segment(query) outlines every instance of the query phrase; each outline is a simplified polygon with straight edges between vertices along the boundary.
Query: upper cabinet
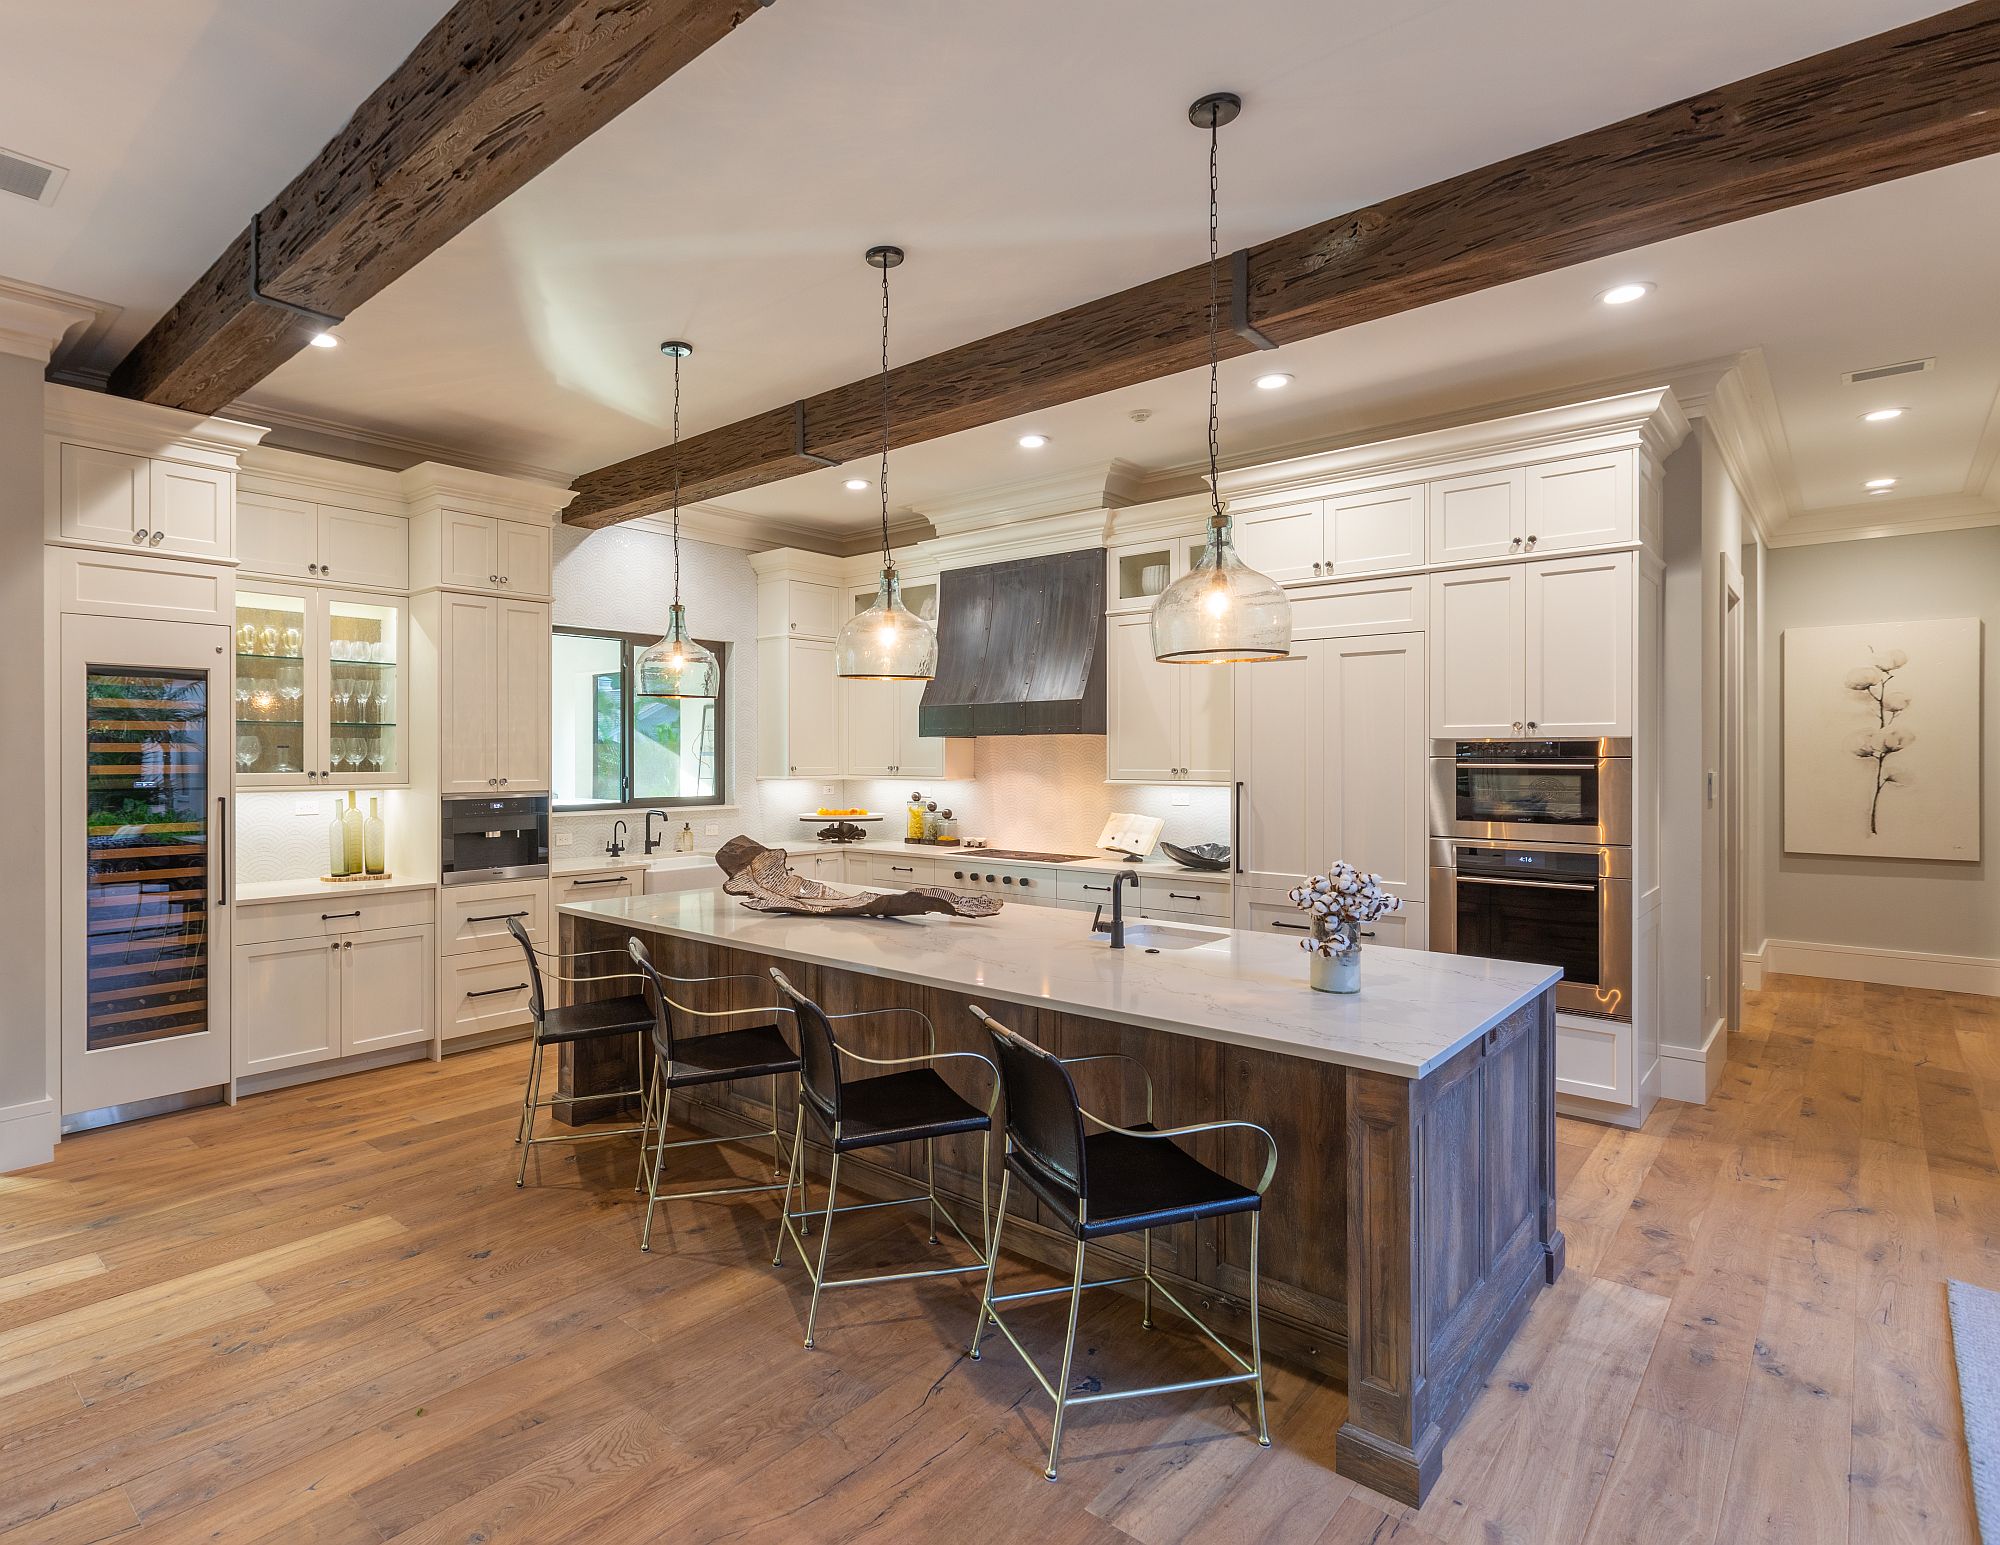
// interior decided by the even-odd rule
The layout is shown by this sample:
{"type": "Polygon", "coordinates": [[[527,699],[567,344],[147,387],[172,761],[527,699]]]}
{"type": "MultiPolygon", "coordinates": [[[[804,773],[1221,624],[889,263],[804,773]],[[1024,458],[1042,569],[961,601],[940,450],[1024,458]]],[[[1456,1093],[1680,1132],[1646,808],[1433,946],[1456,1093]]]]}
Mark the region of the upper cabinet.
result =
{"type": "Polygon", "coordinates": [[[1431,735],[1438,739],[1510,738],[1527,735],[1555,738],[1628,737],[1632,732],[1634,577],[1630,552],[1552,559],[1441,572],[1431,576],[1431,735]]]}
{"type": "Polygon", "coordinates": [[[308,586],[262,588],[253,580],[240,583],[236,594],[235,749],[238,787],[384,786],[408,783],[409,771],[398,726],[406,722],[408,617],[402,599],[308,586]]]}
{"type": "Polygon", "coordinates": [[[238,500],[238,553],[245,575],[334,583],[344,587],[406,592],[409,587],[409,523],[404,517],[272,494],[244,492],[238,500]]]}
{"type": "Polygon", "coordinates": [[[457,589],[545,599],[551,593],[551,530],[546,524],[444,508],[419,514],[411,527],[413,588],[457,589]]]}
{"type": "Polygon", "coordinates": [[[1108,625],[1107,728],[1107,781],[1138,783],[1227,783],[1231,777],[1233,667],[1160,663],[1153,654],[1150,617],[1144,613],[1111,618],[1108,625]]]}
{"type": "Polygon", "coordinates": [[[56,447],[55,488],[58,535],[71,541],[139,548],[184,557],[225,560],[234,556],[234,473],[228,469],[145,457],[89,445],[61,443],[56,447]]]}
{"type": "Polygon", "coordinates": [[[1283,585],[1409,569],[1423,565],[1426,488],[1419,483],[1339,492],[1324,498],[1285,502],[1233,511],[1234,541],[1243,561],[1283,585]]]}
{"type": "Polygon", "coordinates": [[[506,598],[440,591],[419,598],[427,632],[435,637],[440,725],[440,788],[445,795],[503,791],[522,794],[547,791],[550,779],[550,617],[547,605],[506,598]]]}
{"type": "Polygon", "coordinates": [[[1107,552],[1106,611],[1149,610],[1155,598],[1186,573],[1205,545],[1205,530],[1192,534],[1173,535],[1112,546],[1107,552]]]}
{"type": "Polygon", "coordinates": [[[1461,475],[1431,482],[1428,557],[1434,565],[1583,550],[1629,544],[1639,531],[1635,450],[1619,449],[1461,475]]]}

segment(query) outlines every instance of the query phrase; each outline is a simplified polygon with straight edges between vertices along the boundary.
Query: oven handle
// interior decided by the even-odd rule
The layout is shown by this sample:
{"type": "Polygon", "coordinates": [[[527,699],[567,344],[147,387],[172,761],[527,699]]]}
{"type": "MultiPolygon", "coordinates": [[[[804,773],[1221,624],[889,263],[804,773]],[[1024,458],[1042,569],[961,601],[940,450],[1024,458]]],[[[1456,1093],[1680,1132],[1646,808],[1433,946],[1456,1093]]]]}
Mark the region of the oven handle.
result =
{"type": "Polygon", "coordinates": [[[1542,881],[1481,876],[1460,872],[1455,875],[1455,882],[1459,884],[1476,884],[1493,886],[1527,888],[1590,893],[1595,894],[1599,888],[1596,884],[1542,881]]]}
{"type": "Polygon", "coordinates": [[[1598,772],[1601,764],[1595,761],[1583,762],[1522,762],[1500,761],[1460,761],[1452,764],[1462,769],[1475,770],[1565,771],[1598,772]]]}

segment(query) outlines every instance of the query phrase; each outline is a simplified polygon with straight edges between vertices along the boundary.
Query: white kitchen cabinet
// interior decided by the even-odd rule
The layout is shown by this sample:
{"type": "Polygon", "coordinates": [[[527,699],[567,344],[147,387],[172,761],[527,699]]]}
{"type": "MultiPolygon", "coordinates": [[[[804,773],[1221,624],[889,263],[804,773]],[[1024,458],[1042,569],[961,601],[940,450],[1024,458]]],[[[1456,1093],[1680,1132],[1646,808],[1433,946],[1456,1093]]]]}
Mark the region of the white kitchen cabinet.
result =
{"type": "Polygon", "coordinates": [[[813,852],[793,861],[796,872],[821,882],[831,884],[842,884],[846,882],[845,855],[838,852],[813,852]]]}
{"type": "Polygon", "coordinates": [[[919,714],[925,683],[839,680],[842,771],[848,777],[897,776],[933,780],[973,777],[973,742],[968,739],[925,737],[919,733],[919,714]]]}
{"type": "MultiPolygon", "coordinates": [[[[758,586],[759,636],[786,636],[830,641],[836,636],[841,620],[839,606],[841,590],[831,582],[780,575],[765,579],[758,586]]],[[[872,603],[875,587],[870,586],[857,611],[872,603]]]]}
{"type": "Polygon", "coordinates": [[[551,534],[547,525],[446,508],[421,513],[411,528],[414,588],[442,587],[542,598],[551,594],[551,534]]]}
{"type": "Polygon", "coordinates": [[[772,635],[758,639],[758,777],[771,778],[837,777],[841,774],[840,683],[835,670],[834,645],[827,639],[772,635]]]}
{"type": "Polygon", "coordinates": [[[559,874],[554,877],[551,883],[553,907],[558,908],[567,904],[631,897],[643,894],[645,873],[643,867],[626,866],[621,868],[559,874]]]}
{"type": "Polygon", "coordinates": [[[1108,618],[1107,724],[1108,734],[1107,781],[1134,783],[1226,783],[1230,776],[1233,667],[1161,664],[1154,656],[1149,615],[1140,613],[1108,618]]]}
{"type": "Polygon", "coordinates": [[[381,594],[298,585],[265,587],[247,580],[236,589],[235,747],[238,785],[244,788],[384,787],[407,784],[409,773],[401,730],[408,703],[408,608],[402,600],[381,594]]]}
{"type": "Polygon", "coordinates": [[[1633,541],[1635,531],[1635,453],[1627,448],[1567,458],[1528,467],[1525,474],[1524,552],[1538,554],[1597,548],[1633,541]]]}
{"type": "Polygon", "coordinates": [[[67,540],[134,547],[175,556],[214,560],[234,558],[235,474],[226,468],[142,456],[88,445],[63,442],[55,449],[54,466],[57,533],[67,540]]]}
{"type": "Polygon", "coordinates": [[[1521,735],[1526,718],[1524,648],[1526,569],[1522,564],[1439,572],[1431,575],[1430,634],[1431,672],[1430,713],[1434,739],[1507,738],[1521,735]]]}
{"type": "Polygon", "coordinates": [[[331,1059],[340,1055],[339,989],[341,978],[341,940],[312,937],[237,945],[235,953],[232,1016],[235,1033],[235,1075],[241,1077],[331,1059]]]}
{"type": "Polygon", "coordinates": [[[550,649],[548,608],[545,604],[449,591],[440,597],[439,672],[441,689],[440,760],[442,793],[484,793],[499,789],[522,794],[546,791],[549,786],[550,649]]]}
{"type": "Polygon", "coordinates": [[[1199,532],[1125,543],[1110,548],[1107,553],[1107,612],[1149,610],[1154,599],[1188,570],[1205,545],[1206,527],[1199,532]]]}
{"type": "Polygon", "coordinates": [[[242,576],[315,581],[318,575],[319,544],[318,507],[313,501],[257,492],[244,492],[238,499],[238,554],[242,576]]]}
{"type": "Polygon", "coordinates": [[[1526,735],[1555,738],[1623,737],[1632,734],[1633,630],[1632,555],[1622,552],[1592,556],[1548,559],[1433,574],[1431,732],[1438,739],[1510,738],[1526,735]]]}
{"type": "Polygon", "coordinates": [[[440,1019],[444,1041],[509,1029],[530,1024],[529,989],[525,958],[519,947],[510,943],[506,948],[480,953],[445,957],[441,965],[440,1019]]]}
{"type": "Polygon", "coordinates": [[[441,894],[441,946],[446,955],[488,952],[514,944],[507,923],[517,919],[535,942],[546,942],[549,932],[550,882],[535,879],[443,888],[441,894]]]}
{"type": "Polygon", "coordinates": [[[407,591],[409,580],[409,523],[403,517],[263,493],[244,493],[238,500],[238,557],[244,575],[339,583],[342,587],[407,591]]]}
{"type": "Polygon", "coordinates": [[[1528,732],[1538,736],[1579,739],[1632,735],[1634,604],[1631,553],[1614,554],[1540,561],[1525,565],[1525,721],[1528,732]]]}
{"type": "Polygon", "coordinates": [[[1239,877],[1248,890],[1281,890],[1341,859],[1383,877],[1384,888],[1409,902],[1425,896],[1426,762],[1424,635],[1407,633],[1294,641],[1295,662],[1258,667],[1239,687],[1235,753],[1239,774],[1237,830],[1239,877]]]}
{"type": "Polygon", "coordinates": [[[1417,567],[1424,564],[1426,487],[1422,483],[1376,489],[1330,497],[1325,501],[1323,560],[1317,572],[1322,577],[1349,577],[1417,567]]]}
{"type": "Polygon", "coordinates": [[[1500,558],[1519,554],[1525,537],[1524,475],[1519,468],[1505,468],[1433,481],[1429,486],[1428,555],[1431,564],[1444,564],[1500,558]]]}
{"type": "MultiPolygon", "coordinates": [[[[1282,891],[1246,891],[1239,897],[1233,925],[1242,930],[1300,939],[1310,932],[1305,916],[1282,891]]],[[[1401,908],[1366,925],[1361,931],[1364,950],[1373,947],[1426,950],[1428,946],[1424,904],[1407,902],[1401,908]]],[[[1367,967],[1364,953],[1364,984],[1367,967]]]]}
{"type": "Polygon", "coordinates": [[[1232,513],[1232,536],[1238,554],[1244,563],[1281,584],[1302,582],[1321,576],[1327,554],[1325,548],[1325,506],[1322,500],[1310,499],[1232,513]]]}
{"type": "Polygon", "coordinates": [[[237,944],[232,1003],[236,1033],[236,1076],[240,1077],[432,1040],[435,1026],[435,931],[430,923],[364,930],[328,937],[320,929],[300,937],[237,944]]]}
{"type": "Polygon", "coordinates": [[[1558,1094],[1619,1105],[1631,1105],[1636,1098],[1635,1057],[1636,1042],[1633,1024],[1559,1012],[1556,1016],[1555,1085],[1558,1094]]]}

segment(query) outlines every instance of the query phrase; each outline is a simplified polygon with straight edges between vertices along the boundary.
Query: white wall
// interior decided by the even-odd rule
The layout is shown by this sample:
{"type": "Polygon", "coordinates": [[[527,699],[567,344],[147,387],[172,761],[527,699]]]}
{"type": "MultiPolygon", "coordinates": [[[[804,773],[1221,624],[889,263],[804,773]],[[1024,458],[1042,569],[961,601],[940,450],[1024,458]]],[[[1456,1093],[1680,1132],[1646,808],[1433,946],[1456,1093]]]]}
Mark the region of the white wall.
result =
{"type": "MultiPolygon", "coordinates": [[[[1995,703],[1994,683],[2000,680],[2000,526],[1770,549],[1765,590],[1766,709],[1762,724],[1766,824],[1761,863],[1768,939],[1985,960],[2000,974],[2000,865],[1993,856],[2000,820],[2000,706],[1995,703]],[[1974,863],[1790,854],[1783,851],[1779,641],[1785,629],[1839,623],[1969,617],[1984,618],[1983,859],[1974,863]]],[[[1880,980],[1884,963],[1855,955],[1843,970],[1838,953],[1822,959],[1785,961],[1783,944],[1774,943],[1773,968],[1824,968],[1826,973],[1880,980]]],[[[1965,985],[1966,976],[1925,978],[1918,962],[1915,978],[1965,985]]],[[[1984,991],[1994,991],[2000,976],[1989,976],[1984,991]]]]}
{"type": "Polygon", "coordinates": [[[47,922],[45,897],[55,833],[45,828],[48,747],[43,734],[48,669],[52,669],[51,632],[44,627],[42,441],[45,355],[39,359],[0,351],[0,654],[6,661],[0,684],[0,782],[16,811],[33,813],[10,847],[6,886],[0,889],[0,982],[5,982],[6,1004],[0,1011],[0,1172],[50,1159],[58,1127],[54,935],[47,922]]]}

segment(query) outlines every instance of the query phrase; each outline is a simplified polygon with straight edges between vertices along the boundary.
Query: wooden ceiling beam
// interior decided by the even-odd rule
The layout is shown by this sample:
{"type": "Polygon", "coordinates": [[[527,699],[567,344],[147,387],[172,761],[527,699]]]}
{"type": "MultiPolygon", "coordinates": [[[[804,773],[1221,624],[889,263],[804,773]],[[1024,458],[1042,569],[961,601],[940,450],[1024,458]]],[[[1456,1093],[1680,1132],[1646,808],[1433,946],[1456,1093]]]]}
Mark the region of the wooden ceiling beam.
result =
{"type": "MultiPolygon", "coordinates": [[[[1247,323],[1274,343],[1284,344],[1626,250],[2000,151],[2000,0],[1981,0],[1446,180],[1261,244],[1247,253],[1247,323]]],[[[1194,368],[1206,360],[1205,270],[1197,266],[892,370],[893,445],[910,445],[1194,368]]],[[[799,455],[789,404],[682,441],[683,503],[712,499],[810,471],[821,462],[799,455]]],[[[580,476],[565,523],[603,527],[660,510],[672,486],[672,451],[664,447],[580,476]]],[[[805,399],[806,447],[818,456],[851,461],[879,446],[880,378],[871,377],[805,399]]],[[[1243,333],[1225,331],[1222,352],[1229,358],[1255,347],[1243,333]]]]}
{"type": "MultiPolygon", "coordinates": [[[[767,0],[459,0],[307,166],[259,214],[259,284],[264,293],[316,313],[344,317],[723,37],[767,0]]],[[[108,385],[115,393],[202,413],[219,411],[304,347],[320,326],[308,317],[260,301],[251,294],[251,231],[246,227],[116,368],[108,385]]]]}

